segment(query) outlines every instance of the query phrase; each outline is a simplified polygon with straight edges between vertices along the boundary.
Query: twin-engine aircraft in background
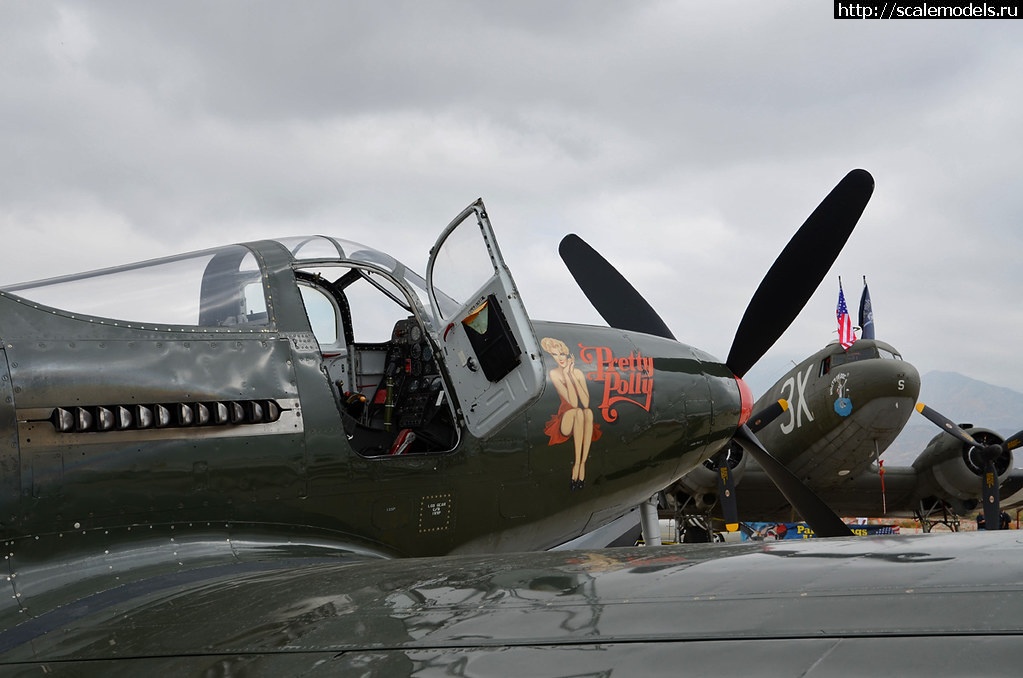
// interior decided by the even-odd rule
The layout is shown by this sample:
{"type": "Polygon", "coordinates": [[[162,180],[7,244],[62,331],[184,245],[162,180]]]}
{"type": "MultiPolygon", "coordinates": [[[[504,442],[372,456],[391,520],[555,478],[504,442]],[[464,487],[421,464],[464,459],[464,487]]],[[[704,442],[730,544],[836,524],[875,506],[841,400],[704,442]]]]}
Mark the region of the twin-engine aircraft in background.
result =
{"type": "Polygon", "coordinates": [[[562,240],[560,255],[612,328],[530,321],[498,246],[482,201],[471,204],[440,234],[422,278],[381,251],[332,237],[264,240],[0,289],[0,517],[10,595],[0,597],[0,655],[8,662],[165,654],[176,641],[151,635],[137,617],[125,627],[114,623],[129,598],[135,613],[199,628],[201,623],[164,608],[163,592],[231,595],[238,607],[212,612],[275,626],[358,602],[295,600],[251,608],[235,594],[238,577],[270,570],[276,578],[310,560],[522,551],[555,546],[618,517],[736,440],[760,463],[819,535],[849,535],[848,527],[767,452],[746,426],[754,401],[741,376],[767,351],[802,308],[836,258],[869,200],[874,182],[865,170],[850,172],[812,213],[770,269],[746,311],[726,361],[679,342],[627,282],[577,236],[562,240]]]}
{"type": "MultiPolygon", "coordinates": [[[[1023,489],[1023,472],[1013,470],[1012,450],[1020,444],[1021,433],[1006,439],[989,429],[957,424],[917,401],[921,385],[918,371],[891,345],[876,339],[868,289],[864,282],[859,321],[864,335],[847,346],[836,340],[791,369],[755,403],[755,416],[750,424],[765,447],[841,516],[916,518],[927,532],[936,522],[957,527],[958,518],[983,506],[987,525],[998,525],[999,493],[1008,495],[1023,489]],[[935,436],[911,466],[886,466],[881,456],[902,431],[915,408],[946,431],[935,436]],[[787,405],[783,412],[774,406],[779,400],[787,405]]],[[[666,498],[679,517],[684,540],[709,540],[713,517],[734,527],[738,519],[755,522],[798,521],[797,514],[756,463],[737,445],[731,445],[669,487],[666,498]]]]}

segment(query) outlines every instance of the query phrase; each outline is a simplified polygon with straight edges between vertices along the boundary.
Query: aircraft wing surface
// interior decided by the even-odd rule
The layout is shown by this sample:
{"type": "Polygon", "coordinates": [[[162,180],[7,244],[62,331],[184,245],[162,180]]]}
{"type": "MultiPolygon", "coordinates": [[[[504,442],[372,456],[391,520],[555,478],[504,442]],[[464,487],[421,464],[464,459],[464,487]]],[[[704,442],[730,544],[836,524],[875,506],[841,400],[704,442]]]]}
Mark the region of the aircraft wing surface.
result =
{"type": "Polygon", "coordinates": [[[107,582],[106,588],[70,583],[24,599],[23,618],[0,633],[0,670],[6,675],[212,675],[509,676],[676,675],[685,668],[724,675],[842,675],[878,672],[889,675],[970,675],[982,667],[986,675],[1015,674],[1023,619],[1023,546],[1012,531],[723,545],[710,545],[391,560],[335,557],[310,549],[274,549],[235,563],[155,571],[149,577],[107,582]]]}
{"type": "MultiPolygon", "coordinates": [[[[818,490],[821,497],[837,514],[845,516],[914,517],[914,512],[919,506],[918,486],[919,476],[911,466],[885,468],[885,492],[882,496],[881,478],[875,473],[871,472],[849,478],[841,484],[825,489],[818,490]]],[[[757,468],[749,469],[740,486],[740,504],[744,518],[751,521],[789,521],[798,516],[766,475],[757,468]]]]}

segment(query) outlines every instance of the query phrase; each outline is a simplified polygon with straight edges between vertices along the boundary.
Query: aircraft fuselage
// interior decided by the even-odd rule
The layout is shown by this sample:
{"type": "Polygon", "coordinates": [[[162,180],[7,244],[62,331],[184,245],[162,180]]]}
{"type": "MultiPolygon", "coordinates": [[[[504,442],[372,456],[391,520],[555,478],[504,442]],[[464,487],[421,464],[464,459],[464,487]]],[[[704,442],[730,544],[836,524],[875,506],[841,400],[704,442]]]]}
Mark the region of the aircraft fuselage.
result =
{"type": "MultiPolygon", "coordinates": [[[[338,290],[322,280],[296,278],[296,263],[276,241],[244,245],[262,263],[253,278],[265,287],[266,311],[246,315],[249,322],[217,320],[213,309],[192,326],[114,319],[64,310],[0,290],[0,470],[0,513],[4,539],[41,538],[59,548],[64,533],[80,532],[127,540],[155,529],[183,534],[216,524],[241,538],[270,533],[354,543],[389,554],[430,555],[459,551],[508,551],[551,547],[617,517],[721,448],[738,425],[742,403],[739,385],[728,369],[708,355],[677,342],[605,328],[538,322],[531,329],[544,346],[566,346],[521,358],[538,362],[545,382],[540,392],[487,436],[472,435],[463,424],[461,394],[468,386],[453,374],[473,371],[474,362],[446,345],[450,333],[436,329],[413,303],[385,342],[363,343],[345,338],[345,327],[337,327],[337,345],[326,346],[311,317],[312,302],[300,293],[304,284],[338,290]]],[[[482,404],[500,382],[485,382],[482,404]]]]}
{"type": "Polygon", "coordinates": [[[866,471],[902,430],[911,415],[919,393],[920,377],[915,367],[902,359],[893,347],[879,340],[861,339],[846,351],[836,343],[824,348],[792,369],[759,399],[755,409],[784,397],[789,403],[789,409],[776,420],[766,425],[757,435],[767,448],[795,474],[814,488],[825,489],[838,485],[866,471]]]}
{"type": "MultiPolygon", "coordinates": [[[[875,475],[877,458],[891,445],[913,412],[920,387],[918,371],[885,342],[860,339],[847,351],[835,342],[802,361],[774,384],[753,406],[757,414],[779,400],[786,400],[787,409],[757,431],[757,437],[790,471],[828,502],[856,483],[856,497],[862,497],[860,477],[867,473],[875,475]]],[[[795,519],[794,510],[755,460],[737,454],[733,446],[729,463],[736,478],[738,509],[743,520],[795,519]]],[[[671,487],[683,504],[699,512],[719,511],[717,473],[709,461],[671,487]]],[[[883,505],[878,482],[870,482],[869,487],[876,493],[876,505],[883,505]]],[[[846,505],[833,505],[841,512],[846,505]]]]}

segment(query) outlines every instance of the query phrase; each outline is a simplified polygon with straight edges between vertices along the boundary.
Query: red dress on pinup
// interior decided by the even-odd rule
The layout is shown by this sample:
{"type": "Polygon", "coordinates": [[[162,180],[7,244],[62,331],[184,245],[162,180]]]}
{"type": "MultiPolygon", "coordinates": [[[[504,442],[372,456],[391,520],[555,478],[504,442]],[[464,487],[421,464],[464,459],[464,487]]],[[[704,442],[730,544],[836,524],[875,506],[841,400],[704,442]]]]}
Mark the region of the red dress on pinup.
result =
{"type": "MultiPolygon", "coordinates": [[[[563,416],[568,410],[573,409],[568,401],[561,397],[561,401],[557,413],[551,416],[545,426],[544,432],[550,437],[549,446],[568,441],[571,438],[561,432],[560,424],[563,416]]],[[[601,435],[600,425],[594,422],[591,442],[598,441],[601,435]]]]}

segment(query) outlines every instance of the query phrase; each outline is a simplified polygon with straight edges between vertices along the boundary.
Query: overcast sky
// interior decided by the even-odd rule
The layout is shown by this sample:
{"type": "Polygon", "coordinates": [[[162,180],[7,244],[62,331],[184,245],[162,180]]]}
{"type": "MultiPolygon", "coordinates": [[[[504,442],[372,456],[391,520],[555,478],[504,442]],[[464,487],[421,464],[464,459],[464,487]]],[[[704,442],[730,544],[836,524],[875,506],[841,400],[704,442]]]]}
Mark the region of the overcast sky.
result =
{"type": "Polygon", "coordinates": [[[891,343],[922,372],[945,369],[1023,391],[1023,366],[1017,349],[1023,328],[1017,271],[1023,237],[1022,22],[985,20],[835,21],[830,2],[369,1],[361,2],[61,2],[0,0],[0,221],[4,242],[0,285],[263,237],[324,232],[379,247],[421,271],[439,230],[472,200],[482,196],[531,316],[544,319],[601,323],[557,256],[558,241],[568,232],[578,233],[611,260],[652,303],[678,338],[724,359],[750,295],[796,228],[848,170],[862,166],[876,178],[875,195],[838,262],[795,324],[749,377],[755,389],[836,337],[834,313],[840,274],[851,309],[857,305],[864,274],[871,287],[878,337],[891,343]]]}

